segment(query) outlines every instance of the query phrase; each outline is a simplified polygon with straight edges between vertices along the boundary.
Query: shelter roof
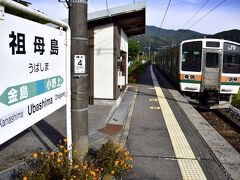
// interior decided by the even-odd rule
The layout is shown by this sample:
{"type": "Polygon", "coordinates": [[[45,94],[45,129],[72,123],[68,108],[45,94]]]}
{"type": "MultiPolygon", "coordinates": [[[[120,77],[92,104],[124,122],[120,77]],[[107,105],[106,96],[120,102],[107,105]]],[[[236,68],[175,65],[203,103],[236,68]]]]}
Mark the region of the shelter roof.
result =
{"type": "Polygon", "coordinates": [[[145,1],[141,2],[138,2],[126,5],[116,7],[91,13],[88,14],[88,24],[92,26],[96,26],[101,25],[112,23],[117,24],[124,30],[127,36],[132,36],[141,34],[145,33],[145,14],[146,8],[145,1]]]}

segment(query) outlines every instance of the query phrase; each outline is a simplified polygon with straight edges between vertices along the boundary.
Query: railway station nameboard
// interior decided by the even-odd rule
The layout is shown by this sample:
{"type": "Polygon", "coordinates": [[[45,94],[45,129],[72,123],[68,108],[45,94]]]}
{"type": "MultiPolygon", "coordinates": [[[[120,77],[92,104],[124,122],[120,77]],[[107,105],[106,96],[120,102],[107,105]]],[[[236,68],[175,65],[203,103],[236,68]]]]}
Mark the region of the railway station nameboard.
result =
{"type": "Polygon", "coordinates": [[[65,92],[66,90],[66,44],[65,46],[66,35],[65,31],[54,28],[28,20],[5,13],[4,19],[0,21],[0,52],[1,56],[0,61],[0,139],[0,145],[29,127],[66,104],[65,92]]]}

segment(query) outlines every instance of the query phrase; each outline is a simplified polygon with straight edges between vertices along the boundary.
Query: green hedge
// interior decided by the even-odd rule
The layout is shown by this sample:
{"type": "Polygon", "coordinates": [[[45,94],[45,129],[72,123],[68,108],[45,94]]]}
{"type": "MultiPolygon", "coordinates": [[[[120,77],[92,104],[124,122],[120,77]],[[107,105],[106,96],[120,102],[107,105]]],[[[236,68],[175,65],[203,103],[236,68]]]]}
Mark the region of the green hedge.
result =
{"type": "Polygon", "coordinates": [[[128,78],[128,82],[131,83],[136,83],[137,81],[137,77],[138,79],[139,74],[143,72],[144,66],[146,64],[142,64],[142,62],[140,61],[135,61],[133,65],[132,63],[132,65],[128,67],[128,75],[129,73],[128,78]]]}
{"type": "Polygon", "coordinates": [[[239,89],[238,94],[234,95],[233,94],[232,101],[232,105],[235,107],[240,109],[240,91],[239,89]]]}

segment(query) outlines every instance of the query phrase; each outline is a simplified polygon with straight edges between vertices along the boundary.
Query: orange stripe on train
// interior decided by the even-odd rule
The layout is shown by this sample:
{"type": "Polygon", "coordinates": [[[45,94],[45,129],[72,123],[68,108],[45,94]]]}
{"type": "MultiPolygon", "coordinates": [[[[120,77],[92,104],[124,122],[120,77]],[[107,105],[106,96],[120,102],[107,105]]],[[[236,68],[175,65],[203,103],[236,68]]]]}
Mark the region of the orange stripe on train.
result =
{"type": "MultiPolygon", "coordinates": [[[[190,74],[190,73],[188,74],[179,74],[180,79],[179,77],[180,80],[185,80],[184,76],[185,78],[185,75],[192,75],[194,74],[190,74]]],[[[203,80],[202,79],[202,76],[200,75],[193,75],[196,77],[195,78],[194,80],[199,81],[203,80]]]]}
{"type": "MultiPolygon", "coordinates": [[[[221,76],[221,82],[223,83],[224,82],[228,82],[228,79],[227,78],[229,77],[225,76],[221,76]]],[[[237,77],[237,82],[240,82],[240,77],[237,77]]],[[[231,77],[235,77],[233,76],[235,75],[231,76],[231,77]]]]}

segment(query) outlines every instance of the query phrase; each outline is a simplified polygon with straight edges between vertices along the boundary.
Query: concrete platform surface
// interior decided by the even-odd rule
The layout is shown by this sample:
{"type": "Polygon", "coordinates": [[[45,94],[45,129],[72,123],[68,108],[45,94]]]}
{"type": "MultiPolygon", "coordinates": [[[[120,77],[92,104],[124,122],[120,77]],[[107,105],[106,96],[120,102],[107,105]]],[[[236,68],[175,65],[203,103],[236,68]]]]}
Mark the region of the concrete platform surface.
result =
{"type": "MultiPolygon", "coordinates": [[[[111,138],[115,141],[119,141],[122,146],[126,146],[134,158],[133,170],[127,175],[122,178],[125,179],[184,179],[183,173],[180,164],[185,161],[198,163],[206,179],[240,179],[240,156],[232,146],[221,137],[181,95],[181,94],[172,87],[163,76],[154,66],[150,73],[150,65],[145,65],[145,71],[140,75],[138,83],[130,86],[130,84],[118,100],[97,100],[93,106],[89,106],[88,116],[89,142],[89,147],[96,148],[111,138]],[[172,114],[173,114],[194,155],[193,158],[183,157],[179,157],[173,144],[166,120],[172,114]],[[154,81],[158,81],[160,87],[156,87],[156,82],[153,83],[151,76],[153,71],[156,77],[154,81]],[[166,113],[166,106],[163,106],[163,101],[167,103],[171,109],[166,113]],[[163,95],[159,96],[157,89],[161,88],[163,95]]],[[[66,137],[65,112],[65,106],[12,139],[0,146],[0,180],[8,179],[11,171],[15,166],[24,162],[24,158],[31,155],[35,151],[39,149],[46,150],[56,149],[60,140],[66,137]]],[[[174,140],[178,143],[178,138],[174,140]]]]}
{"type": "MultiPolygon", "coordinates": [[[[53,149],[57,149],[57,145],[66,137],[65,108],[64,106],[58,110],[45,118],[15,137],[0,146],[0,180],[4,179],[8,179],[12,170],[18,165],[24,162],[25,158],[30,156],[35,151],[40,149],[42,150],[49,151],[53,149]]],[[[129,110],[132,102],[133,96],[133,92],[125,90],[122,94],[117,100],[96,100],[95,105],[89,105],[88,110],[88,120],[89,142],[89,147],[99,147],[102,142],[106,141],[110,138],[114,139],[115,135],[118,139],[119,138],[129,110]],[[110,121],[112,121],[113,117],[119,119],[118,125],[111,124],[110,121]],[[113,126],[119,126],[117,128],[113,126]]]]}

